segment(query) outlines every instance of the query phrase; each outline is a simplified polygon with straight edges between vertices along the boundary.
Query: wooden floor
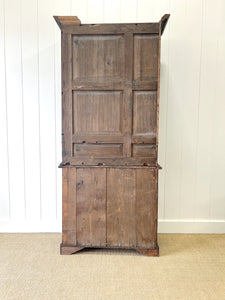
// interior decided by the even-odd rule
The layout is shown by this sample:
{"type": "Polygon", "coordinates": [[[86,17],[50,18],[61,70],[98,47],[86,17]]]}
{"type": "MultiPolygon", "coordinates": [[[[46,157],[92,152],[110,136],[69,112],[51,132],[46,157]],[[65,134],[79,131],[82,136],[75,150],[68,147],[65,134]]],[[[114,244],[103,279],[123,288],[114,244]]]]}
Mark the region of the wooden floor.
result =
{"type": "Polygon", "coordinates": [[[34,300],[39,299],[44,300],[48,299],[57,300],[86,299],[90,300],[129,299],[175,300],[182,299],[204,300],[225,299],[225,235],[186,235],[182,234],[172,235],[159,234],[160,257],[147,257],[134,251],[108,250],[86,250],[70,256],[59,256],[59,247],[61,240],[61,234],[0,234],[0,300],[34,300]]]}

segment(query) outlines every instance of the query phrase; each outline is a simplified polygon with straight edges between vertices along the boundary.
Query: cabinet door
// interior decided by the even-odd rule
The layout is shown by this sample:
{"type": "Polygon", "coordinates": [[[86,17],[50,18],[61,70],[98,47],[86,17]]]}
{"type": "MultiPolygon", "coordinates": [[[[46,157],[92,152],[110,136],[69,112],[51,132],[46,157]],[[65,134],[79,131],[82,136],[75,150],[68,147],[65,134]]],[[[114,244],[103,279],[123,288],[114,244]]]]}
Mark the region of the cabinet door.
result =
{"type": "Polygon", "coordinates": [[[86,246],[106,246],[106,168],[81,168],[77,169],[76,180],[76,244],[86,246]]]}
{"type": "Polygon", "coordinates": [[[109,168],[107,171],[107,246],[112,247],[145,248],[155,248],[157,241],[157,169],[117,169],[109,168]]]}

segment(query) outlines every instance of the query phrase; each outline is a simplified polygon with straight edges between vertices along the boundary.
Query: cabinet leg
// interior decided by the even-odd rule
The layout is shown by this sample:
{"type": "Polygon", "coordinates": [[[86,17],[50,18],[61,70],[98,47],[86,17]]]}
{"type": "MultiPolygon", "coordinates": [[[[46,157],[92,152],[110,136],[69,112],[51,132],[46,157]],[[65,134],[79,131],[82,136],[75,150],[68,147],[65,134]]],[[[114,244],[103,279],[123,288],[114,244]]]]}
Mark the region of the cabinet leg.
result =
{"type": "Polygon", "coordinates": [[[84,247],[80,247],[72,246],[62,245],[61,243],[60,248],[60,254],[63,255],[70,255],[79,251],[83,249],[84,249],[84,247]]]}
{"type": "Polygon", "coordinates": [[[136,251],[137,251],[143,254],[143,255],[150,256],[159,256],[159,249],[157,245],[157,248],[151,249],[136,249],[136,251]]]}

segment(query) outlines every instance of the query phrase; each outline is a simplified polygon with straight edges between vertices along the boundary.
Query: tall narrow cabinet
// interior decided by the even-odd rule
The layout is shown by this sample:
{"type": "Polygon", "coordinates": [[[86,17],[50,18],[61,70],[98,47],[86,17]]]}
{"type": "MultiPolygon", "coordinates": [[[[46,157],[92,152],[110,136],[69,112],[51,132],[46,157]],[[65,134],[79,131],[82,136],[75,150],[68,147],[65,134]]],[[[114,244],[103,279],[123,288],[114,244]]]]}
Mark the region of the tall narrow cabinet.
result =
{"type": "Polygon", "coordinates": [[[61,30],[62,78],[62,161],[61,165],[63,176],[63,220],[61,254],[71,254],[87,247],[133,249],[150,256],[157,256],[159,252],[157,241],[158,176],[159,167],[157,163],[158,141],[160,54],[160,46],[161,36],[165,28],[169,15],[164,15],[159,23],[105,24],[82,24],[78,18],[70,16],[66,17],[58,16],[54,17],[61,30]]]}

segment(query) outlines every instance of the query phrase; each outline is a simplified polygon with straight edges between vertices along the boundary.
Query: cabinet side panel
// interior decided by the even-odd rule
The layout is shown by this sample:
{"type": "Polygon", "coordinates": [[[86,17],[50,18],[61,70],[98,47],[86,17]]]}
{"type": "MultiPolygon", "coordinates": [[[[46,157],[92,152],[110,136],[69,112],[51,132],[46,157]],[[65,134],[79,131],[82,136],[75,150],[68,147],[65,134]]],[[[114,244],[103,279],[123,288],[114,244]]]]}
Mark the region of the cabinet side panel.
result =
{"type": "Polygon", "coordinates": [[[136,233],[137,247],[144,248],[152,248],[156,247],[157,243],[157,169],[145,170],[137,169],[136,172],[136,233]]]}
{"type": "Polygon", "coordinates": [[[71,47],[71,35],[69,34],[62,33],[62,38],[61,36],[62,44],[62,81],[62,156],[64,157],[68,156],[69,158],[72,154],[72,145],[71,141],[72,135],[72,89],[71,85],[72,67],[71,62],[72,58],[71,47]]]}
{"type": "Polygon", "coordinates": [[[77,170],[77,184],[76,182],[77,190],[77,245],[90,246],[105,246],[106,242],[106,168],[81,168],[77,170]]]}
{"type": "Polygon", "coordinates": [[[63,207],[63,230],[62,237],[63,245],[76,245],[76,168],[63,168],[62,172],[63,180],[63,199],[62,203],[63,207]]]}
{"type": "Polygon", "coordinates": [[[135,220],[135,169],[117,169],[109,168],[107,171],[107,246],[124,247],[134,247],[136,243],[135,220]]]}

